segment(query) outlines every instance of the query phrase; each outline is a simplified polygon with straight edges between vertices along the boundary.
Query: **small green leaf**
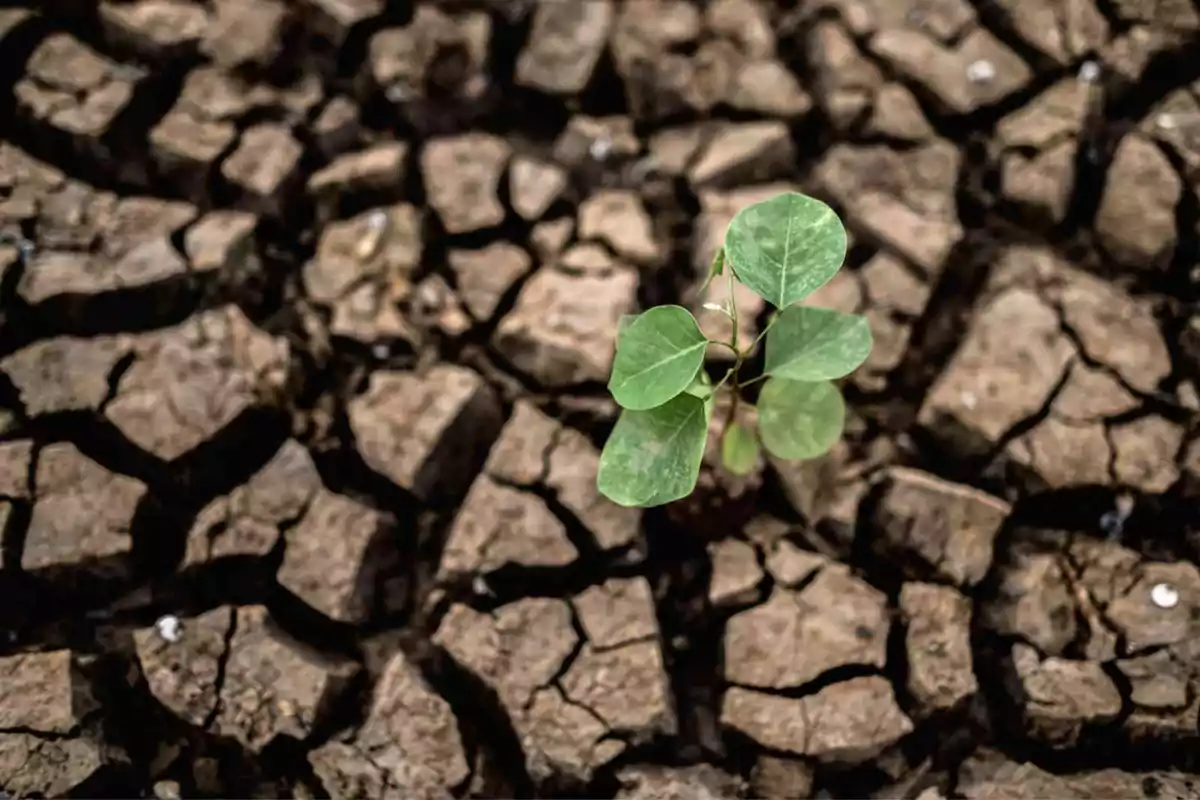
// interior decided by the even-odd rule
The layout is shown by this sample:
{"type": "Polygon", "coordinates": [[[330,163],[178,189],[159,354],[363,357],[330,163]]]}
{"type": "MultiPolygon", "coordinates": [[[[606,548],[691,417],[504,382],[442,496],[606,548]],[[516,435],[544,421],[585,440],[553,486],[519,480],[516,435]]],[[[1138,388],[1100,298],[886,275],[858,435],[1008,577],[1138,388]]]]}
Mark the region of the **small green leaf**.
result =
{"type": "Polygon", "coordinates": [[[693,380],[685,390],[686,393],[701,399],[706,399],[713,394],[713,389],[712,382],[706,371],[702,367],[697,373],[693,380]]]}
{"type": "Polygon", "coordinates": [[[766,336],[765,374],[801,381],[817,381],[841,378],[860,366],[869,356],[873,341],[868,321],[864,316],[843,314],[831,309],[800,306],[789,306],[781,311],[778,319],[766,336]]]}
{"type": "Polygon", "coordinates": [[[706,427],[706,432],[716,407],[717,391],[710,391],[707,397],[703,398],[706,427]]]}
{"type": "Polygon", "coordinates": [[[730,424],[726,429],[722,438],[721,451],[723,465],[731,474],[741,477],[749,474],[753,469],[757,461],[759,453],[759,445],[755,433],[746,426],[736,422],[730,424]]]}
{"type": "Polygon", "coordinates": [[[840,392],[834,384],[828,381],[810,382],[776,378],[769,379],[764,385],[758,398],[759,431],[764,449],[778,458],[790,460],[811,459],[826,453],[836,442],[841,435],[845,420],[845,405],[840,392]]]}
{"type": "Polygon", "coordinates": [[[619,331],[616,353],[608,387],[618,404],[627,409],[645,410],[657,407],[684,391],[692,381],[703,363],[708,342],[691,313],[680,305],[657,306],[639,315],[619,331]]]}
{"type": "Polygon", "coordinates": [[[664,504],[687,496],[695,487],[706,443],[709,412],[705,401],[685,393],[656,408],[645,410],[623,410],[601,454],[597,482],[599,492],[619,505],[627,507],[649,507],[664,504]]]}
{"type": "Polygon", "coordinates": [[[742,209],[729,224],[725,239],[726,260],[742,283],[774,306],[784,308],[802,300],[831,279],[842,265],[847,251],[847,237],[843,225],[830,207],[817,199],[794,192],[788,192],[742,209]]]}
{"type": "Polygon", "coordinates": [[[718,247],[711,262],[707,276],[702,288],[706,289],[713,279],[723,274],[725,262],[725,252],[724,247],[718,247]]]}

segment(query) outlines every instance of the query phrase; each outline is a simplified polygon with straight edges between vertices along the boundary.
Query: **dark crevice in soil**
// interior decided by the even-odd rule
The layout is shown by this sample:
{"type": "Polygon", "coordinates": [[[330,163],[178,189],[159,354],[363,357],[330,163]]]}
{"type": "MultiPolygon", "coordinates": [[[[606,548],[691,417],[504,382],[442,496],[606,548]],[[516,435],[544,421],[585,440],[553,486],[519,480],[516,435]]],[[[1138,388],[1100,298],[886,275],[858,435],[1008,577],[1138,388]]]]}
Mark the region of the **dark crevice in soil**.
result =
{"type": "MultiPolygon", "coordinates": [[[[1200,197],[1186,178],[1190,171],[1180,156],[1169,147],[1163,147],[1162,151],[1183,180],[1183,190],[1176,212],[1176,227],[1179,239],[1161,283],[1161,291],[1175,303],[1190,307],[1200,299],[1200,288],[1195,281],[1197,265],[1200,261],[1200,197]]],[[[1172,363],[1178,367],[1182,362],[1177,353],[1178,332],[1179,326],[1168,319],[1164,328],[1164,337],[1172,351],[1172,363]]],[[[1186,318],[1180,315],[1178,319],[1181,324],[1186,318]]],[[[1196,53],[1200,58],[1200,44],[1196,53]]]]}
{"type": "MultiPolygon", "coordinates": [[[[36,49],[50,31],[50,26],[44,18],[34,14],[8,31],[1,42],[0,55],[0,116],[10,120],[15,119],[17,101],[14,93],[16,84],[24,77],[25,66],[36,49]]],[[[6,138],[11,135],[6,131],[6,138]]]]}
{"type": "Polygon", "coordinates": [[[123,435],[117,427],[107,420],[86,412],[62,412],[36,417],[21,426],[21,433],[42,446],[60,442],[70,442],[84,455],[114,472],[136,478],[146,484],[154,493],[171,497],[177,494],[168,465],[160,459],[136,446],[123,435]]]}
{"type": "Polygon", "coordinates": [[[233,650],[232,645],[237,629],[238,622],[236,610],[231,608],[227,611],[228,623],[224,635],[224,644],[217,658],[216,670],[213,682],[213,693],[216,700],[201,724],[201,729],[206,732],[211,731],[225,701],[222,697],[227,671],[228,662],[233,650]]]}
{"type": "Polygon", "coordinates": [[[358,77],[368,69],[367,62],[368,48],[371,38],[381,30],[396,27],[403,27],[411,22],[415,7],[414,3],[386,3],[379,15],[360,22],[347,31],[344,39],[337,49],[326,38],[316,35],[311,36],[306,46],[313,59],[325,72],[324,76],[328,85],[351,87],[358,77]]]}
{"type": "Polygon", "coordinates": [[[183,496],[197,508],[212,498],[227,493],[247,480],[270,461],[287,439],[290,432],[289,420],[281,413],[273,409],[253,408],[242,413],[215,435],[171,463],[167,471],[183,496]]]}
{"type": "Polygon", "coordinates": [[[459,598],[478,610],[492,610],[506,604],[528,598],[561,598],[573,596],[612,577],[627,577],[635,573],[635,569],[604,569],[604,561],[589,563],[588,559],[580,558],[569,567],[537,567],[525,565],[508,564],[481,576],[486,593],[469,598],[459,598]]]}
{"type": "Polygon", "coordinates": [[[648,549],[646,571],[654,593],[664,655],[679,723],[678,755],[687,761],[724,757],[724,748],[718,723],[723,657],[721,653],[724,624],[711,614],[707,598],[712,566],[703,540],[671,524],[664,511],[650,509],[644,520],[648,549]]]}
{"type": "Polygon", "coordinates": [[[319,450],[313,453],[314,462],[325,486],[336,493],[344,494],[368,505],[394,514],[399,520],[412,520],[421,506],[415,497],[369,467],[354,447],[348,419],[342,414],[330,438],[334,441],[341,443],[341,447],[319,450]]]}
{"type": "Polygon", "coordinates": [[[1106,116],[1111,123],[1131,126],[1146,117],[1150,110],[1171,92],[1185,87],[1200,79],[1200,59],[1196,58],[1200,50],[1200,41],[1191,40],[1156,55],[1142,72],[1141,80],[1132,85],[1116,84],[1109,87],[1109,97],[1106,107],[1106,116]]]}
{"type": "MultiPolygon", "coordinates": [[[[1069,364],[1047,395],[1042,405],[1032,413],[1020,420],[996,437],[996,441],[988,449],[972,466],[971,472],[976,473],[994,468],[1005,461],[1006,450],[1012,442],[1036,428],[1039,424],[1051,416],[1052,407],[1070,380],[1072,365],[1069,364]]],[[[999,491],[999,487],[992,487],[993,492],[999,491]]]]}
{"type": "Polygon", "coordinates": [[[1097,9],[1109,24],[1111,38],[1116,38],[1126,32],[1132,27],[1132,23],[1127,20],[1117,11],[1119,0],[1093,0],[1097,9]]]}
{"type": "Polygon", "coordinates": [[[1074,162],[1074,181],[1062,223],[1057,226],[1056,237],[1064,240],[1087,231],[1093,223],[1107,184],[1107,176],[1113,152],[1118,142],[1106,124],[1103,94],[1093,91],[1088,113],[1079,134],[1074,162]]]}
{"type": "Polygon", "coordinates": [[[59,294],[31,307],[17,299],[8,311],[9,316],[0,345],[0,352],[5,354],[43,339],[65,335],[83,337],[149,332],[182,323],[197,310],[204,310],[200,300],[213,292],[198,283],[193,275],[180,276],[139,288],[92,294],[59,294]]]}
{"type": "Polygon", "coordinates": [[[469,746],[482,748],[487,755],[487,763],[490,774],[485,774],[485,786],[491,787],[497,796],[540,797],[527,770],[525,756],[516,731],[497,694],[472,672],[456,662],[448,653],[437,647],[424,648],[419,663],[431,686],[449,703],[460,723],[460,728],[469,746]]]}
{"type": "Polygon", "coordinates": [[[894,417],[897,429],[907,428],[933,383],[961,342],[975,308],[974,302],[985,286],[997,251],[994,234],[987,230],[969,230],[963,240],[953,248],[947,260],[948,267],[935,284],[926,307],[928,311],[913,326],[908,350],[900,364],[893,372],[892,384],[907,413],[894,417]]]}
{"type": "Polygon", "coordinates": [[[832,685],[857,678],[883,675],[888,678],[883,669],[868,664],[845,664],[825,671],[815,678],[801,685],[778,689],[774,689],[758,687],[745,687],[765,692],[773,696],[796,699],[812,695],[832,685]]]}

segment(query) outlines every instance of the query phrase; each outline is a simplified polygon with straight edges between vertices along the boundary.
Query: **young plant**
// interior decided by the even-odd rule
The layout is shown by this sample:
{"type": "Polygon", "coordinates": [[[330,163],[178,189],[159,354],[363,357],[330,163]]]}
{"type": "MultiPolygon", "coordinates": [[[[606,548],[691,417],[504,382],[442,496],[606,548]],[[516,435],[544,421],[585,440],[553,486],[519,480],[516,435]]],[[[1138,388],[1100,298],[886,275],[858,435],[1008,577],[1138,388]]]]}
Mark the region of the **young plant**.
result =
{"type": "Polygon", "coordinates": [[[873,342],[866,318],[798,304],[833,277],[844,262],[847,248],[846,231],[833,210],[819,200],[797,193],[785,193],[743,209],[732,219],[705,283],[724,277],[730,285],[728,305],[715,309],[731,317],[733,334],[730,341],[708,340],[690,311],[678,305],[659,306],[621,319],[609,389],[622,411],[601,456],[597,484],[601,494],[625,507],[656,507],[688,496],[696,486],[719,390],[732,393],[719,427],[721,459],[725,469],[740,476],[754,469],[761,445],[770,455],[787,460],[811,459],[826,453],[843,434],[845,403],[833,380],[846,376],[867,359],[873,342]],[[738,340],[738,315],[732,287],[736,279],[777,309],[755,341],[743,349],[738,340]],[[703,366],[710,343],[732,350],[735,361],[715,386],[703,366]],[[765,379],[758,397],[756,431],[738,421],[737,411],[743,387],[765,379]],[[751,352],[765,337],[765,362],[762,374],[745,381],[740,372],[751,352]]]}

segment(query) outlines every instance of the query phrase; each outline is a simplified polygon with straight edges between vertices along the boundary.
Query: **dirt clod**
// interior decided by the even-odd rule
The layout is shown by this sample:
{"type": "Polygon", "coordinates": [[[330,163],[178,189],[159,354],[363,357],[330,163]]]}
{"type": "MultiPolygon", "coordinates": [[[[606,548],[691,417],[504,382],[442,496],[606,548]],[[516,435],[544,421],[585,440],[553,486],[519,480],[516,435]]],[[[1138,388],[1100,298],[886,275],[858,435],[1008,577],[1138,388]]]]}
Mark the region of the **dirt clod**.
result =
{"type": "Polygon", "coordinates": [[[175,643],[163,638],[155,628],[140,629],[134,635],[140,664],[152,693],[164,706],[191,723],[234,738],[253,751],[259,751],[281,735],[303,740],[311,733],[354,671],[350,664],[321,663],[274,629],[265,608],[258,606],[236,608],[222,607],[184,622],[184,633],[175,643]]]}
{"type": "Polygon", "coordinates": [[[349,411],[350,423],[362,455],[367,464],[402,488],[425,500],[444,492],[452,494],[462,490],[466,482],[462,473],[494,440],[499,428],[499,417],[493,392],[476,373],[459,367],[440,366],[419,377],[410,373],[376,373],[366,393],[352,401],[349,411]]]}
{"type": "Polygon", "coordinates": [[[978,691],[978,682],[974,671],[970,640],[971,605],[969,600],[950,587],[907,582],[900,591],[900,610],[907,626],[905,643],[908,661],[908,689],[923,713],[951,710],[978,691]]]}
{"type": "Polygon", "coordinates": [[[398,653],[387,664],[375,687],[366,719],[355,734],[328,742],[310,752],[308,758],[321,784],[333,796],[348,796],[442,798],[469,778],[470,766],[453,713],[448,703],[431,690],[416,668],[398,653]]]}
{"type": "Polygon", "coordinates": [[[796,699],[735,687],[726,692],[722,706],[722,721],[768,747],[825,760],[855,763],[870,759],[912,730],[912,723],[896,705],[890,685],[882,677],[864,677],[836,683],[816,693],[796,699]]]}
{"type": "Polygon", "coordinates": [[[881,536],[875,542],[885,556],[897,557],[912,564],[919,578],[922,571],[967,587],[983,580],[991,565],[994,541],[1010,511],[1009,504],[980,492],[946,482],[910,469],[891,469],[885,477],[876,517],[881,536]]]}
{"type": "Polygon", "coordinates": [[[823,569],[812,582],[798,592],[778,588],[763,605],[738,613],[727,623],[725,673],[727,680],[736,684],[777,690],[804,685],[831,669],[853,665],[882,667],[886,657],[886,642],[889,625],[885,612],[885,599],[882,594],[853,576],[839,564],[823,569]]]}

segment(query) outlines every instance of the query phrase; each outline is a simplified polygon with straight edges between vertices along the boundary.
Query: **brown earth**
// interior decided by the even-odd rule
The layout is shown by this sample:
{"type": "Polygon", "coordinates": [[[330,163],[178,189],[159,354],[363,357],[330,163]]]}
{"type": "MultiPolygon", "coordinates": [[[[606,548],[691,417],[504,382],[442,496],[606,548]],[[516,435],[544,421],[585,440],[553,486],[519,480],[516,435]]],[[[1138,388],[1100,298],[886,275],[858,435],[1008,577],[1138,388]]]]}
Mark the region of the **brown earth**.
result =
{"type": "MultiPolygon", "coordinates": [[[[0,487],[0,788],[5,796],[442,798],[551,797],[1200,798],[1200,189],[1200,5],[1189,0],[450,0],[57,0],[0,11],[0,487]],[[706,469],[698,497],[667,510],[620,510],[595,493],[598,452],[616,414],[604,391],[619,316],[657,302],[705,303],[695,290],[728,221],[744,205],[791,187],[834,203],[853,234],[848,266],[813,302],[869,315],[877,344],[868,364],[844,383],[853,413],[844,443],[816,463],[774,464],[736,485],[706,469]]],[[[751,336],[765,311],[753,297],[738,297],[751,336]]]]}

